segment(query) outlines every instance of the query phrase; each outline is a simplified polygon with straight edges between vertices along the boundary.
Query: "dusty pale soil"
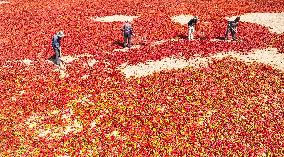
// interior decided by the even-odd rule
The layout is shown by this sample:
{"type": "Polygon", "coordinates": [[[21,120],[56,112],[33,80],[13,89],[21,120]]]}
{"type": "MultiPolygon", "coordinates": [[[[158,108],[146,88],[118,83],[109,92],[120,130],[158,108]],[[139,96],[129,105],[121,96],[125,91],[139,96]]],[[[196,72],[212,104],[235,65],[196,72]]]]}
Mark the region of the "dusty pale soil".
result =
{"type": "Polygon", "coordinates": [[[145,64],[141,64],[130,66],[129,66],[125,64],[120,67],[123,74],[128,78],[132,76],[136,77],[140,77],[149,75],[155,72],[158,72],[163,70],[167,70],[183,68],[188,67],[194,67],[198,68],[203,66],[207,66],[211,62],[213,58],[220,59],[229,56],[236,58],[238,60],[243,61],[249,64],[255,62],[262,63],[284,71],[284,54],[278,53],[277,49],[275,48],[268,48],[270,49],[259,50],[255,50],[251,52],[246,55],[239,54],[238,52],[224,52],[218,53],[209,57],[194,57],[191,59],[187,60],[182,57],[180,58],[165,58],[161,60],[157,61],[149,61],[145,64]]]}
{"type": "Polygon", "coordinates": [[[191,15],[179,15],[171,17],[172,21],[176,22],[177,23],[181,23],[179,24],[184,25],[188,23],[190,19],[191,19],[195,16],[191,15]]]}
{"type": "MultiPolygon", "coordinates": [[[[240,20],[243,22],[255,23],[266,27],[272,32],[273,32],[277,34],[282,34],[284,31],[284,12],[280,13],[249,13],[241,15],[240,16],[240,20]]],[[[235,16],[231,17],[227,17],[227,19],[232,20],[233,20],[237,17],[235,16]]]]}
{"type": "Polygon", "coordinates": [[[0,1],[0,5],[3,4],[7,4],[11,2],[7,1],[0,1]]]}
{"type": "MultiPolygon", "coordinates": [[[[241,15],[238,15],[241,17],[241,21],[244,22],[254,23],[267,27],[270,31],[278,34],[282,34],[284,31],[284,14],[283,12],[281,13],[249,13],[241,15]]],[[[187,24],[190,19],[193,18],[193,15],[179,15],[171,17],[172,21],[179,23],[182,25],[183,25],[187,24]]],[[[233,20],[238,16],[234,16],[230,17],[225,18],[228,20],[233,20]]]]}
{"type": "Polygon", "coordinates": [[[127,20],[131,22],[132,21],[136,18],[138,18],[138,16],[134,16],[118,15],[113,15],[113,16],[97,17],[94,18],[94,16],[92,19],[97,22],[123,22],[127,20]]]}

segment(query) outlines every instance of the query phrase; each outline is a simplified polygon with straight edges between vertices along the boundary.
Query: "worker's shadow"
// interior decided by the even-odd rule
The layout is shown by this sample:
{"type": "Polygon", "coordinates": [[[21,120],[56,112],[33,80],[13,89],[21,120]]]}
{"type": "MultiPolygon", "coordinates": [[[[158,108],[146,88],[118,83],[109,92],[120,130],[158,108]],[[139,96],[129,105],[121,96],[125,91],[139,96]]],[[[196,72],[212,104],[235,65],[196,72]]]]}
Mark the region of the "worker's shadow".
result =
{"type": "Polygon", "coordinates": [[[217,40],[225,40],[225,37],[224,37],[218,36],[220,37],[216,37],[217,40]]]}
{"type": "Polygon", "coordinates": [[[123,47],[124,45],[124,43],[118,40],[117,39],[114,43],[113,41],[113,45],[119,45],[117,46],[123,47]]]}
{"type": "Polygon", "coordinates": [[[55,64],[56,64],[55,59],[55,54],[53,55],[52,56],[48,58],[48,60],[54,63],[55,64]]]}
{"type": "Polygon", "coordinates": [[[188,39],[188,36],[181,34],[179,34],[174,37],[175,38],[184,39],[188,39]]]}

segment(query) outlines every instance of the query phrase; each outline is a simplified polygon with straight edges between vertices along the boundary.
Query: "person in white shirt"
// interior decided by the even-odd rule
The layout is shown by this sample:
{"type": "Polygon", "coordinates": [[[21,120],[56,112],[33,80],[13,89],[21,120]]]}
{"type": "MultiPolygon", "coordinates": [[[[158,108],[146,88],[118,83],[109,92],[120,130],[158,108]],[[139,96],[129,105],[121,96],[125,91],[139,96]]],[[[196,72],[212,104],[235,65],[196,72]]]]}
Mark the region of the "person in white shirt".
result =
{"type": "Polygon", "coordinates": [[[225,40],[228,40],[228,36],[229,32],[231,33],[233,41],[234,40],[236,40],[236,36],[238,24],[240,20],[240,17],[238,17],[233,21],[228,21],[227,28],[225,35],[225,40]]]}
{"type": "Polygon", "coordinates": [[[197,23],[198,19],[197,15],[196,17],[195,15],[194,18],[189,21],[188,24],[188,38],[189,40],[193,40],[194,39],[194,35],[193,34],[195,31],[195,27],[197,23]]]}

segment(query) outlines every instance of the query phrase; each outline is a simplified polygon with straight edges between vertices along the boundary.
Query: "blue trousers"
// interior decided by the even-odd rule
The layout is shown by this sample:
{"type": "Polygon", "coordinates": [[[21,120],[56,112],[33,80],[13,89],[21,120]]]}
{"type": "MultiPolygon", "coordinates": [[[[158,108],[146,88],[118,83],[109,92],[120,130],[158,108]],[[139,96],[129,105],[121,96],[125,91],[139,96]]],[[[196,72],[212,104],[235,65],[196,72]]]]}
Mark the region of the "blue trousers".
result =
{"type": "Polygon", "coordinates": [[[61,55],[60,57],[60,52],[59,48],[53,47],[53,49],[55,53],[55,63],[56,65],[60,65],[60,59],[61,55]]]}
{"type": "Polygon", "coordinates": [[[128,46],[130,49],[131,45],[131,36],[133,35],[129,34],[124,34],[124,47],[128,46]]]}

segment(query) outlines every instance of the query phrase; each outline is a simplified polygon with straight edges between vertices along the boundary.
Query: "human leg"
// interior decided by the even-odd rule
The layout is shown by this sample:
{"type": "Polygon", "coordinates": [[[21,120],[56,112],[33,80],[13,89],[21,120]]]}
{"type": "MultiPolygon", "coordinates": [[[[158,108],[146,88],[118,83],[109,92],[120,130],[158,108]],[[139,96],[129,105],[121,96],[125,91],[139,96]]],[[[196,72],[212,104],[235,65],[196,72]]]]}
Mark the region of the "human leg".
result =
{"type": "Polygon", "coordinates": [[[192,26],[190,26],[188,32],[189,32],[188,39],[190,40],[194,39],[193,38],[194,27],[192,26]]]}
{"type": "Polygon", "coordinates": [[[58,48],[54,48],[55,54],[55,63],[56,65],[60,65],[60,50],[58,48]]]}
{"type": "Polygon", "coordinates": [[[236,40],[236,31],[232,29],[231,32],[233,41],[234,40],[236,40]]]}
{"type": "Polygon", "coordinates": [[[228,34],[230,30],[230,28],[228,26],[225,34],[225,40],[228,40],[228,34]]]}
{"type": "Polygon", "coordinates": [[[191,32],[191,38],[193,41],[194,37],[195,27],[193,26],[192,25],[191,32]]]}
{"type": "Polygon", "coordinates": [[[131,46],[131,35],[129,35],[128,38],[128,48],[132,47],[131,46]]]}
{"type": "Polygon", "coordinates": [[[127,45],[127,39],[128,41],[127,36],[127,35],[124,34],[124,47],[128,46],[127,45]]]}
{"type": "Polygon", "coordinates": [[[191,30],[189,26],[188,29],[188,40],[191,40],[191,30]]]}

